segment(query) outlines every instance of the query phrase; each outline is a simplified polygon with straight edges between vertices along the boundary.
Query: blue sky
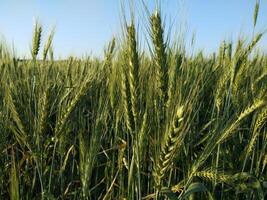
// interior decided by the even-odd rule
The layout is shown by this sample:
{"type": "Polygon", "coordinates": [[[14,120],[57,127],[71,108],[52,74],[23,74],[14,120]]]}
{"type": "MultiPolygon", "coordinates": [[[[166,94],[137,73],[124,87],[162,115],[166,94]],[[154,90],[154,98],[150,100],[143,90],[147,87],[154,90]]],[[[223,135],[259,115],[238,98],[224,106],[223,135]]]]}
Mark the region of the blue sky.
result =
{"type": "MultiPolygon", "coordinates": [[[[51,27],[56,26],[56,31],[53,44],[55,55],[62,57],[73,55],[82,56],[90,54],[97,55],[101,55],[104,47],[113,35],[118,36],[121,32],[120,18],[121,14],[120,10],[121,0],[22,0],[0,0],[0,38],[5,40],[8,44],[13,45],[17,56],[30,56],[30,49],[32,30],[35,18],[38,18],[43,26],[45,36],[51,27]]],[[[161,0],[161,3],[166,26],[173,24],[172,29],[174,32],[182,27],[188,42],[195,32],[195,49],[204,49],[208,53],[216,50],[222,40],[235,40],[240,35],[247,36],[251,36],[253,26],[252,22],[255,0],[161,0]]],[[[260,31],[267,29],[267,11],[267,0],[260,0],[261,4],[257,26],[257,30],[260,31]]],[[[136,18],[138,18],[140,34],[147,31],[143,27],[147,23],[141,13],[143,8],[137,5],[136,12],[136,18]]],[[[155,0],[144,0],[150,9],[152,10],[155,4],[155,0]]],[[[267,44],[267,36],[265,36],[260,45],[266,50],[267,44]]]]}

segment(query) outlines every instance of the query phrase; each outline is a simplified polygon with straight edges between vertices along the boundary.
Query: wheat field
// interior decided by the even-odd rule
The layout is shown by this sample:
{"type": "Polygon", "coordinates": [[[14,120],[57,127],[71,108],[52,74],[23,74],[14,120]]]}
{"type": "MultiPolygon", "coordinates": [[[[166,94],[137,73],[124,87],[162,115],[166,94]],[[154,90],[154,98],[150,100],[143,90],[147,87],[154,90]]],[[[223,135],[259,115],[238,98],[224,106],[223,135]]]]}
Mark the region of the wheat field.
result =
{"type": "MultiPolygon", "coordinates": [[[[21,60],[15,57],[4,44],[0,45],[0,199],[18,200],[23,199],[102,199],[106,200],[119,199],[171,199],[187,199],[191,200],[204,199],[267,199],[267,55],[256,46],[263,36],[264,32],[255,33],[252,38],[245,40],[241,38],[234,42],[223,41],[217,52],[208,56],[200,52],[193,55],[188,55],[188,49],[179,42],[170,43],[167,39],[160,9],[151,13],[147,13],[147,22],[150,51],[142,49],[138,40],[139,33],[134,19],[124,24],[123,39],[113,38],[105,48],[104,59],[70,57],[64,60],[54,60],[52,45],[54,31],[44,37],[42,26],[37,22],[34,26],[31,55],[32,59],[21,60]]],[[[256,27],[259,7],[256,3],[253,19],[256,27]]]]}

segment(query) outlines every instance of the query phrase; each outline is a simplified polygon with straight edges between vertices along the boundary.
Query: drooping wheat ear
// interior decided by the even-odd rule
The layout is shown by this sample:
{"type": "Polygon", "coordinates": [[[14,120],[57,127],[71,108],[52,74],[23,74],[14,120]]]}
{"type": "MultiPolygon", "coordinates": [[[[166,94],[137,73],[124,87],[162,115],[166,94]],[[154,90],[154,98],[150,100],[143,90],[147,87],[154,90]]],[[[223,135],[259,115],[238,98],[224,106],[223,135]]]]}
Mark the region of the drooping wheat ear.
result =
{"type": "Polygon", "coordinates": [[[180,133],[182,127],[183,115],[184,114],[183,107],[179,107],[173,121],[169,129],[166,133],[165,138],[161,146],[161,149],[160,154],[154,165],[154,170],[153,174],[156,185],[159,188],[161,186],[162,180],[164,177],[168,169],[171,165],[174,156],[177,151],[181,145],[183,141],[185,133],[180,133]]]}
{"type": "Polygon", "coordinates": [[[233,70],[232,82],[231,82],[233,90],[233,94],[237,94],[238,92],[239,87],[242,82],[242,80],[244,73],[246,70],[246,63],[249,55],[252,51],[258,42],[259,42],[263,35],[263,33],[260,33],[256,35],[247,47],[246,49],[240,51],[237,55],[233,63],[233,70]]]}
{"type": "Polygon", "coordinates": [[[241,122],[244,119],[253,112],[257,110],[266,105],[266,101],[263,99],[257,99],[254,103],[246,108],[238,117],[236,121],[235,121],[228,127],[225,130],[220,136],[220,137],[216,143],[219,144],[221,143],[231,136],[231,135],[241,122]]]}
{"type": "Polygon", "coordinates": [[[125,71],[125,69],[123,69],[122,76],[122,81],[121,85],[122,89],[122,97],[124,109],[126,124],[127,128],[130,133],[133,133],[135,127],[134,123],[134,119],[132,111],[131,98],[130,88],[129,81],[127,75],[125,71]]]}
{"type": "Polygon", "coordinates": [[[15,125],[15,127],[10,127],[16,139],[21,146],[26,146],[30,151],[30,147],[27,139],[27,135],[24,124],[23,123],[20,117],[16,107],[14,103],[13,96],[12,98],[11,92],[9,87],[13,87],[10,85],[6,85],[6,89],[4,99],[5,104],[9,111],[12,119],[10,120],[14,121],[15,125]]]}
{"type": "Polygon", "coordinates": [[[139,101],[139,85],[138,87],[139,81],[139,59],[137,50],[136,33],[134,24],[132,23],[131,25],[127,27],[127,45],[128,49],[127,54],[129,69],[129,82],[131,97],[132,113],[134,118],[135,126],[137,126],[137,124],[139,116],[139,111],[138,107],[139,101]]]}
{"type": "Polygon", "coordinates": [[[258,15],[259,9],[259,1],[257,0],[255,5],[254,12],[253,21],[254,29],[256,27],[258,15]]]}
{"type": "Polygon", "coordinates": [[[267,118],[267,107],[266,107],[263,109],[262,110],[258,116],[254,126],[251,138],[247,146],[246,145],[245,156],[245,160],[246,160],[252,151],[256,142],[258,136],[259,136],[261,129],[266,122],[267,118]]]}
{"type": "Polygon", "coordinates": [[[151,32],[152,40],[154,48],[154,60],[156,68],[156,72],[157,76],[156,75],[159,91],[160,105],[163,109],[163,111],[164,111],[166,104],[168,100],[168,78],[169,80],[168,74],[167,57],[166,48],[166,44],[164,41],[164,30],[162,26],[161,16],[160,15],[159,11],[157,11],[151,16],[150,20],[151,26],[151,32]]]}
{"type": "Polygon", "coordinates": [[[252,83],[252,90],[255,95],[258,91],[256,90],[261,87],[259,86],[261,86],[265,85],[265,81],[267,81],[267,74],[266,72],[262,74],[252,83]]]}
{"type": "Polygon", "coordinates": [[[238,48],[236,53],[234,63],[233,61],[234,69],[233,80],[235,80],[235,79],[238,74],[240,70],[241,72],[240,68],[242,63],[247,60],[248,55],[250,54],[256,45],[260,40],[264,34],[265,33],[258,33],[244,50],[242,47],[243,42],[241,41],[239,41],[237,49],[238,48]]]}
{"type": "Polygon", "coordinates": [[[243,120],[249,115],[266,104],[265,100],[259,99],[253,103],[249,106],[242,112],[240,114],[235,121],[234,121],[229,125],[221,131],[220,131],[216,134],[213,135],[209,140],[201,154],[196,161],[194,165],[191,170],[190,175],[188,180],[190,180],[198,170],[201,165],[205,162],[212,152],[216,146],[222,143],[231,136],[232,136],[235,131],[243,120]]]}
{"type": "Polygon", "coordinates": [[[42,32],[42,28],[40,24],[38,23],[40,22],[36,22],[34,28],[32,43],[32,55],[33,59],[36,59],[37,56],[40,48],[41,38],[42,32]]]}
{"type": "Polygon", "coordinates": [[[53,28],[49,35],[47,40],[44,46],[43,55],[43,60],[46,60],[48,52],[51,46],[55,31],[53,28]]]}
{"type": "Polygon", "coordinates": [[[214,181],[219,182],[230,183],[232,180],[232,176],[227,174],[224,174],[220,172],[208,169],[209,170],[205,170],[196,172],[194,176],[195,176],[205,179],[209,181],[214,181]]]}
{"type": "Polygon", "coordinates": [[[258,33],[253,39],[248,46],[246,50],[245,49],[243,56],[242,54],[242,58],[243,58],[252,52],[252,51],[259,41],[260,41],[264,34],[264,32],[260,32],[262,33],[258,33]]]}
{"type": "Polygon", "coordinates": [[[237,43],[237,46],[236,46],[232,61],[230,66],[231,68],[230,67],[231,77],[231,84],[232,84],[235,78],[236,74],[236,72],[238,72],[239,67],[243,60],[241,59],[240,59],[244,50],[244,40],[240,39],[239,39],[237,43]]]}
{"type": "Polygon", "coordinates": [[[76,106],[79,101],[80,101],[81,97],[83,97],[86,93],[90,87],[93,79],[93,75],[91,74],[89,74],[87,78],[84,82],[83,84],[77,92],[73,99],[70,102],[67,107],[68,108],[64,108],[63,112],[60,115],[57,121],[55,128],[55,135],[58,136],[62,131],[70,115],[76,106]]]}

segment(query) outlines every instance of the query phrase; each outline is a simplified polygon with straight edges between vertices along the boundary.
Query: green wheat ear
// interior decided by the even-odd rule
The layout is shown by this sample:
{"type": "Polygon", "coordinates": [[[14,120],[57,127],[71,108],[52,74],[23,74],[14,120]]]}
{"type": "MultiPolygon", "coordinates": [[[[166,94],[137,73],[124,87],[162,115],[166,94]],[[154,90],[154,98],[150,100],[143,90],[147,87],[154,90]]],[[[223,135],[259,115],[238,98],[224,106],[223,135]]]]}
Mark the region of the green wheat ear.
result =
{"type": "Polygon", "coordinates": [[[139,85],[138,87],[139,81],[139,59],[137,49],[136,33],[134,24],[133,23],[128,27],[127,28],[127,54],[128,62],[127,62],[129,69],[128,67],[129,73],[129,81],[131,101],[132,108],[131,108],[134,119],[134,126],[138,125],[137,124],[139,113],[138,109],[139,99],[139,85]]]}
{"type": "Polygon", "coordinates": [[[259,9],[259,1],[257,0],[255,6],[254,10],[253,23],[254,27],[256,27],[258,15],[259,9]]]}
{"type": "Polygon", "coordinates": [[[54,28],[53,28],[50,33],[44,47],[43,54],[43,60],[46,60],[49,49],[51,48],[52,42],[54,35],[55,31],[54,28]]]}
{"type": "Polygon", "coordinates": [[[40,48],[41,38],[42,32],[42,28],[39,22],[37,22],[39,21],[35,22],[33,35],[32,44],[32,53],[31,51],[33,59],[36,59],[37,56],[40,48]]]}
{"type": "Polygon", "coordinates": [[[182,106],[177,109],[176,114],[170,127],[167,131],[163,142],[161,147],[160,154],[154,166],[154,170],[153,174],[155,181],[157,187],[160,188],[162,184],[162,181],[165,176],[167,171],[170,167],[173,159],[177,150],[181,147],[185,134],[186,133],[181,133],[183,123],[184,107],[182,106]]]}
{"type": "Polygon", "coordinates": [[[165,110],[167,105],[168,97],[168,84],[169,80],[168,71],[167,59],[166,44],[164,41],[164,29],[162,25],[162,21],[160,13],[157,9],[156,12],[150,17],[151,33],[152,41],[154,48],[154,60],[156,68],[156,74],[157,74],[156,78],[158,86],[159,97],[160,101],[160,106],[162,109],[161,117],[164,119],[165,115],[165,110]]]}

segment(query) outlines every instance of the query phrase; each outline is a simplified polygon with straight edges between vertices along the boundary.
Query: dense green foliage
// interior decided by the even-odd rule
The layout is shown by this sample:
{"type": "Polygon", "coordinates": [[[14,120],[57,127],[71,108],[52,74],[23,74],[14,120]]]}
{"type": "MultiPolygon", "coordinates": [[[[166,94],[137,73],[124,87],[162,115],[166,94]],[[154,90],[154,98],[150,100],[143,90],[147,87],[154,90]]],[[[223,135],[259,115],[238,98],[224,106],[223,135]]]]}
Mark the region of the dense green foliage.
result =
{"type": "MultiPolygon", "coordinates": [[[[133,21],[125,28],[124,41],[120,46],[114,38],[106,48],[104,60],[71,58],[60,61],[53,61],[52,41],[53,31],[42,49],[40,44],[42,40],[42,29],[39,24],[35,24],[32,48],[32,60],[19,60],[14,57],[1,45],[0,52],[0,199],[159,199],[264,199],[267,195],[267,75],[267,56],[253,49],[264,34],[255,34],[251,41],[239,40],[235,46],[232,42],[223,42],[218,52],[206,57],[201,53],[189,56],[181,43],[172,45],[165,41],[164,29],[160,12],[156,11],[149,18],[151,45],[151,54],[144,53],[138,45],[136,27],[133,21]],[[39,52],[43,51],[42,60],[37,60],[39,52]]],[[[256,25],[258,7],[254,19],[256,25]]]]}

